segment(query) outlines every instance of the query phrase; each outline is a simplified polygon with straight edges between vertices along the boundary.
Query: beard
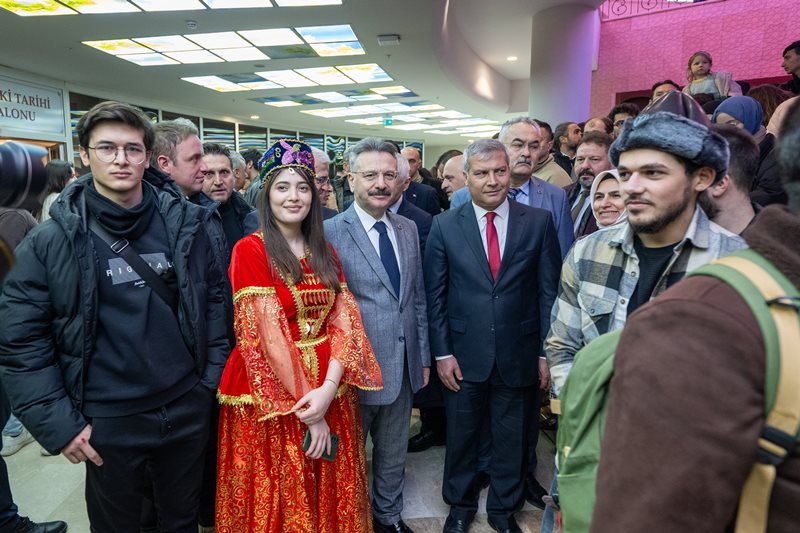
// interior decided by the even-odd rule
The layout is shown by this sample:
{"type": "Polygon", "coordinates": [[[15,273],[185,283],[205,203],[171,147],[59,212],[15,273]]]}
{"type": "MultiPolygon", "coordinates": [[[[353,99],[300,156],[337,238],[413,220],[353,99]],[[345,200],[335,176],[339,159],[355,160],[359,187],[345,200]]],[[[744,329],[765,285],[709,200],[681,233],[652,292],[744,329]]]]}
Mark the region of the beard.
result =
{"type": "Polygon", "coordinates": [[[682,198],[673,204],[666,206],[661,213],[657,213],[653,219],[639,222],[634,220],[635,217],[629,211],[628,218],[629,223],[636,234],[653,234],[658,233],[680,217],[687,209],[691,203],[692,197],[692,188],[687,184],[682,198]]]}

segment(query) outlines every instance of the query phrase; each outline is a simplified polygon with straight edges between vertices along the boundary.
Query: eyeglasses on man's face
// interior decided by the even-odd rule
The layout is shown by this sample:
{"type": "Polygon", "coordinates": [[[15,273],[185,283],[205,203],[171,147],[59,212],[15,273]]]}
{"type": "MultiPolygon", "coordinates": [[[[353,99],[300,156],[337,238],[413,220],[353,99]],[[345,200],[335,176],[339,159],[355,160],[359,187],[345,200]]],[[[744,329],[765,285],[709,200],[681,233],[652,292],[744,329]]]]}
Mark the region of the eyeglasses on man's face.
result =
{"type": "Polygon", "coordinates": [[[144,146],[132,144],[121,147],[108,143],[102,143],[92,147],[92,146],[87,147],[94,150],[97,158],[101,161],[107,163],[113,162],[116,158],[120,150],[124,151],[125,159],[130,163],[136,165],[143,163],[147,157],[147,152],[144,146]]]}
{"type": "Polygon", "coordinates": [[[398,173],[394,171],[387,171],[383,172],[373,171],[358,171],[354,173],[361,175],[363,179],[367,182],[374,182],[379,176],[383,177],[384,181],[390,182],[395,181],[398,177],[398,173]]]}

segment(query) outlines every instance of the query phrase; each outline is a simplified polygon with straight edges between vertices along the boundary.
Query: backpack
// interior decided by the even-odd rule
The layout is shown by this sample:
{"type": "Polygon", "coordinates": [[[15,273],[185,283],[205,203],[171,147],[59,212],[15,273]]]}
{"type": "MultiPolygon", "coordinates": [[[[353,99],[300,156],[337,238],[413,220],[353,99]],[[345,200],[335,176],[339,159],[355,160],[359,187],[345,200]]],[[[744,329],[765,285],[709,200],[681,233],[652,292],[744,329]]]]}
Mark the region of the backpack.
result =
{"type": "MultiPolygon", "coordinates": [[[[749,306],[759,325],[765,342],[766,359],[765,402],[766,422],[761,434],[756,460],[743,488],[736,520],[735,533],[762,533],[766,531],[769,502],[777,467],[800,441],[800,326],[800,291],[768,261],[754,250],[742,250],[691,272],[688,276],[712,276],[728,284],[737,291],[749,306]]],[[[609,386],[613,373],[614,355],[622,330],[600,336],[578,352],[555,408],[560,412],[557,448],[559,502],[563,533],[581,533],[589,530],[595,502],[595,492],[601,444],[605,427],[609,386]]]]}

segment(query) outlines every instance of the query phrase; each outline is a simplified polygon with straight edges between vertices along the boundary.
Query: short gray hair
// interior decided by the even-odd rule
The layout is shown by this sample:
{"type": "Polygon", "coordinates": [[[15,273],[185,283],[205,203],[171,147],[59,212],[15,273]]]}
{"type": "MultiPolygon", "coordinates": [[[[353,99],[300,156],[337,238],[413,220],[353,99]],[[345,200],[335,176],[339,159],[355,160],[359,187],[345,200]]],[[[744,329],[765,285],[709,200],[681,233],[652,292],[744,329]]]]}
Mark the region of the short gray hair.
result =
{"type": "Polygon", "coordinates": [[[491,139],[479,139],[468,145],[463,154],[464,160],[464,171],[468,174],[470,169],[469,162],[472,157],[476,157],[480,160],[486,160],[493,154],[500,152],[504,155],[507,164],[509,161],[509,157],[505,147],[499,140],[491,139]]]}
{"type": "Polygon", "coordinates": [[[498,137],[500,140],[504,139],[507,133],[508,129],[512,126],[516,124],[523,123],[529,125],[534,128],[537,133],[541,135],[541,127],[537,124],[533,118],[526,116],[519,116],[510,119],[503,123],[500,130],[498,137]]]}
{"type": "Polygon", "coordinates": [[[397,154],[396,158],[397,160],[397,171],[399,179],[405,179],[409,177],[410,173],[410,166],[409,162],[407,158],[401,154],[397,154]]]}
{"type": "Polygon", "coordinates": [[[394,158],[398,153],[398,149],[392,142],[382,139],[374,137],[369,137],[363,139],[348,149],[348,164],[351,172],[356,172],[355,168],[357,159],[360,154],[368,152],[382,152],[391,154],[394,158]]]}
{"type": "Polygon", "coordinates": [[[243,156],[239,153],[234,151],[230,151],[230,157],[231,163],[233,168],[238,168],[244,170],[246,167],[246,162],[243,156]]]}
{"type": "Polygon", "coordinates": [[[319,164],[330,165],[330,159],[328,155],[323,151],[315,147],[311,147],[311,149],[314,159],[315,166],[319,164]]]}
{"type": "Polygon", "coordinates": [[[154,126],[155,136],[151,159],[151,164],[157,165],[157,160],[158,156],[164,155],[174,162],[176,156],[176,147],[187,138],[191,136],[199,136],[199,132],[197,126],[189,120],[180,116],[178,119],[163,121],[158,123],[154,126]]]}

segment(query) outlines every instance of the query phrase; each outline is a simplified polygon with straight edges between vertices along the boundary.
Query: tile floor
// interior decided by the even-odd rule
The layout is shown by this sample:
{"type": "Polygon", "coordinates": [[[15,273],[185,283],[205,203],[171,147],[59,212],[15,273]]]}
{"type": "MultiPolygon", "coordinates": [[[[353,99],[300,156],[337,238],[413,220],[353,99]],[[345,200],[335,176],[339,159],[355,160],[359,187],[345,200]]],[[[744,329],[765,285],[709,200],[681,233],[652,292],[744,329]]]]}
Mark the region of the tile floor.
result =
{"type": "MultiPolygon", "coordinates": [[[[60,519],[68,522],[70,533],[88,533],[89,529],[84,500],[84,467],[70,464],[63,456],[41,457],[39,444],[33,443],[26,446],[14,455],[6,458],[13,494],[21,514],[37,521],[60,519]]],[[[435,447],[421,453],[409,454],[406,467],[405,502],[404,519],[416,533],[440,532],[449,509],[441,497],[442,473],[445,447],[435,447]]],[[[538,447],[539,461],[537,477],[543,486],[549,486],[553,471],[554,433],[542,432],[538,447]]],[[[538,532],[541,519],[542,512],[526,503],[524,508],[517,516],[517,521],[526,533],[538,532]]],[[[470,531],[474,533],[490,532],[485,513],[486,490],[482,492],[478,513],[470,531]]],[[[418,419],[415,415],[412,419],[411,435],[418,431],[418,419]]]]}

